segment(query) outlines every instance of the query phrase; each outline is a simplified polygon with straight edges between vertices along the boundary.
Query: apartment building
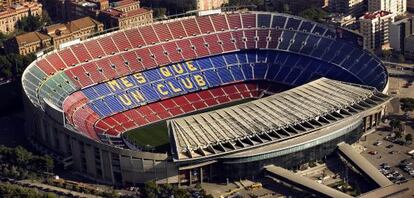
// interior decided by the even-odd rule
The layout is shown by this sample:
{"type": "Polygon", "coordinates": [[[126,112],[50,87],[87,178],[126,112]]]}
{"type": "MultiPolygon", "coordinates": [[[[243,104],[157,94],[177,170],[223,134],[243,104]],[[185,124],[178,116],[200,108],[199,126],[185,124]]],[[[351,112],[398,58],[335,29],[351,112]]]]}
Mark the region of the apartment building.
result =
{"type": "Polygon", "coordinates": [[[397,14],[385,11],[378,11],[374,12],[368,12],[364,15],[359,18],[360,26],[360,31],[364,38],[364,48],[372,50],[382,48],[382,46],[389,43],[389,27],[391,23],[393,23],[396,15],[397,14]]]}
{"type": "Polygon", "coordinates": [[[42,4],[38,3],[35,1],[32,2],[14,3],[10,6],[8,6],[0,8],[0,32],[5,33],[10,33],[14,31],[15,31],[16,24],[21,18],[29,16],[29,14],[36,16],[41,16],[42,12],[42,4]]]}
{"type": "Polygon", "coordinates": [[[370,12],[374,12],[379,10],[386,11],[390,12],[395,13],[398,15],[402,15],[406,13],[407,9],[407,0],[368,0],[368,11],[370,12]]]}

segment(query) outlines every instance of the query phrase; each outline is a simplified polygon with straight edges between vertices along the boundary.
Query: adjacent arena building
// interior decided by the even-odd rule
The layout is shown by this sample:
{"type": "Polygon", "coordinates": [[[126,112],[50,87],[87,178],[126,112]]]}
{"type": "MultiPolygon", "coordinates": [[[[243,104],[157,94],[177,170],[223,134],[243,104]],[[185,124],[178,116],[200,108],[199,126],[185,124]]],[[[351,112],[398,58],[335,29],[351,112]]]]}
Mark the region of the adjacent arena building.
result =
{"type": "Polygon", "coordinates": [[[329,27],[286,14],[262,12],[221,12],[202,16],[188,16],[160,21],[146,26],[108,33],[44,55],[31,64],[24,72],[22,81],[26,97],[27,135],[33,145],[55,157],[62,165],[94,180],[116,184],[134,184],[154,180],[160,183],[172,183],[187,184],[205,181],[220,181],[257,175],[265,165],[274,164],[285,167],[294,167],[310,160],[320,159],[333,151],[339,141],[354,142],[366,131],[376,126],[381,118],[385,103],[391,98],[386,95],[388,83],[387,71],[379,59],[362,48],[363,40],[361,36],[344,29],[329,27]]]}

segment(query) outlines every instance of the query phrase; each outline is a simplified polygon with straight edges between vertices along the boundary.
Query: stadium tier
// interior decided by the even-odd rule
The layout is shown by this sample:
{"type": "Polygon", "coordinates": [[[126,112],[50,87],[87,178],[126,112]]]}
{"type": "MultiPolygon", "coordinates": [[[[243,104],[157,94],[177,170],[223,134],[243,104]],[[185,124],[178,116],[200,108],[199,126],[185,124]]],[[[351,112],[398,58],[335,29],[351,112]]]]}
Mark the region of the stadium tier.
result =
{"type": "MultiPolygon", "coordinates": [[[[146,26],[108,34],[46,55],[35,62],[24,72],[23,82],[25,90],[33,104],[42,108],[46,98],[59,108],[65,109],[73,103],[73,97],[83,100],[82,106],[76,106],[81,110],[70,110],[78,115],[82,110],[98,115],[88,121],[94,122],[119,113],[165,99],[239,82],[262,80],[293,86],[297,86],[318,78],[322,76],[343,81],[369,85],[380,89],[384,88],[387,81],[387,75],[383,65],[378,59],[362,49],[353,41],[358,37],[342,39],[343,31],[339,33],[329,28],[295,17],[281,14],[259,13],[232,13],[217,15],[185,18],[177,21],[165,21],[146,26]],[[85,95],[86,99],[77,94],[64,102],[68,97],[80,91],[85,95]]],[[[75,117],[85,121],[84,116],[74,116],[65,111],[70,124],[83,129],[88,127],[78,125],[71,118],[75,117]]],[[[94,132],[90,131],[84,134],[90,135],[94,132]]]]}
{"type": "MultiPolygon", "coordinates": [[[[387,72],[382,62],[369,52],[363,49],[362,37],[354,32],[339,28],[335,29],[294,16],[279,13],[257,12],[224,12],[217,14],[201,16],[189,16],[160,21],[147,25],[100,35],[62,49],[50,52],[40,57],[25,70],[22,77],[23,88],[35,112],[42,114],[34,127],[53,135],[37,134],[41,139],[62,150],[73,150],[64,154],[76,159],[75,164],[82,164],[89,159],[80,159],[71,153],[79,151],[83,155],[92,155],[93,150],[81,151],[92,144],[114,148],[128,148],[119,152],[144,151],[123,137],[124,132],[174,118],[252,99],[257,99],[306,84],[322,77],[369,87],[369,90],[383,91],[387,89],[388,77],[387,72]],[[62,143],[64,139],[73,139],[86,138],[88,143],[62,143]],[[60,138],[58,132],[61,127],[72,132],[68,135],[60,138]]],[[[200,154],[195,151],[186,149],[182,142],[176,144],[181,148],[174,148],[178,157],[187,159],[200,154]]],[[[157,161],[164,162],[169,156],[162,154],[150,154],[157,161]]],[[[111,178],[113,183],[119,176],[117,170],[109,176],[100,176],[111,178]]],[[[149,158],[147,154],[138,153],[135,157],[149,158]]],[[[120,160],[116,155],[104,160],[120,160]]],[[[87,170],[80,165],[77,169],[87,170]]]]}

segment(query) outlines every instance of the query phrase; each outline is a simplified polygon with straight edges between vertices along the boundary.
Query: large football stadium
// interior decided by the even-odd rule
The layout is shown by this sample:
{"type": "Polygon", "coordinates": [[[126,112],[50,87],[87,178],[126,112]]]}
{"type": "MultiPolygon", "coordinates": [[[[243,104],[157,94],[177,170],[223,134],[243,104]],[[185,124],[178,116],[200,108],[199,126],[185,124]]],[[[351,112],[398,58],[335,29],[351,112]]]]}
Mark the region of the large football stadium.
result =
{"type": "Polygon", "coordinates": [[[364,40],[360,35],[345,29],[329,27],[294,16],[278,13],[245,11],[241,12],[218,12],[207,14],[197,14],[166,19],[146,26],[116,31],[91,38],[41,56],[26,69],[22,77],[22,82],[27,99],[25,105],[27,118],[26,131],[29,141],[39,150],[50,154],[63,166],[96,181],[117,184],[134,184],[154,180],[160,183],[189,184],[206,181],[220,181],[254,176],[261,173],[263,166],[271,164],[291,168],[312,160],[321,159],[332,152],[339,142],[355,143],[364,132],[374,129],[381,119],[385,104],[391,98],[386,94],[388,85],[388,75],[383,63],[376,57],[362,48],[364,40]]]}

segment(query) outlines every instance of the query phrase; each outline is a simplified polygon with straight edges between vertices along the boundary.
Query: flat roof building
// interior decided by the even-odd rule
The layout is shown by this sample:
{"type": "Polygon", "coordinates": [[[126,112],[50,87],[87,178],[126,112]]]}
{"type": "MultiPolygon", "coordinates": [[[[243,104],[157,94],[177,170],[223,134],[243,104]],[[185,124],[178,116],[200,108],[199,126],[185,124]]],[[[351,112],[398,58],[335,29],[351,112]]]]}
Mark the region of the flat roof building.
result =
{"type": "Polygon", "coordinates": [[[371,12],[380,11],[378,10],[386,11],[400,15],[405,14],[405,13],[407,10],[407,0],[368,0],[368,11],[371,12]]]}
{"type": "Polygon", "coordinates": [[[364,38],[364,44],[366,49],[371,49],[371,50],[380,48],[384,45],[389,43],[389,28],[390,24],[394,22],[395,15],[397,14],[385,11],[377,11],[375,12],[367,12],[366,14],[359,18],[360,26],[360,31],[364,38]]]}
{"type": "Polygon", "coordinates": [[[399,52],[404,52],[405,44],[405,38],[413,34],[414,27],[413,20],[411,17],[409,18],[405,18],[390,24],[390,47],[399,52]]]}
{"type": "Polygon", "coordinates": [[[15,31],[15,28],[18,21],[23,18],[29,16],[29,14],[36,16],[41,16],[42,14],[42,4],[38,3],[35,1],[33,2],[15,3],[10,6],[11,7],[6,7],[0,8],[0,32],[5,33],[9,33],[15,31]]]}

